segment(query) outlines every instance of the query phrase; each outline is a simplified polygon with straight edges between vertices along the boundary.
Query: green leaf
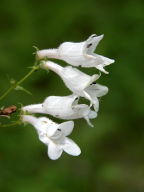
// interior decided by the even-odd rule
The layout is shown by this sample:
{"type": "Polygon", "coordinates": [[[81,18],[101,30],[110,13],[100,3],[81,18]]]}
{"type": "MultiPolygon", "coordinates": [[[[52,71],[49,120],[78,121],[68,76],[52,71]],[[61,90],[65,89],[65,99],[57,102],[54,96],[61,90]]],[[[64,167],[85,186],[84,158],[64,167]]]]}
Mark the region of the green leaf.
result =
{"type": "Polygon", "coordinates": [[[28,94],[31,95],[32,95],[32,93],[26,89],[19,85],[17,86],[16,86],[15,90],[19,91],[23,91],[28,94]]]}
{"type": "Polygon", "coordinates": [[[16,83],[16,80],[12,78],[11,80],[10,78],[10,84],[13,85],[16,83]]]}
{"type": "Polygon", "coordinates": [[[0,111],[4,109],[5,107],[3,105],[1,108],[0,106],[0,111]]]}

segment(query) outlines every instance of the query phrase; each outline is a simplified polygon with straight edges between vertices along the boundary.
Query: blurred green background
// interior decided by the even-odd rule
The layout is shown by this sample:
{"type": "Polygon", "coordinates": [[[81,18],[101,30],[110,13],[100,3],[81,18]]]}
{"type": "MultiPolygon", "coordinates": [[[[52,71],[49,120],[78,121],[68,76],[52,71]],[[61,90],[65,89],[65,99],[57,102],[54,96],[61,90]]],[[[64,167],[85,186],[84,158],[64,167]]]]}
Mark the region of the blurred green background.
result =
{"type": "MultiPolygon", "coordinates": [[[[144,192],[144,131],[143,127],[144,103],[143,65],[144,57],[143,51],[144,43],[144,0],[123,0],[119,1],[111,0],[83,0],[71,1],[61,0],[57,1],[47,0],[0,0],[0,95],[9,87],[10,78],[19,79],[29,71],[28,67],[33,65],[34,59],[33,50],[32,46],[35,45],[41,49],[48,48],[54,48],[64,41],[83,41],[90,35],[94,33],[106,35],[97,48],[97,53],[115,59],[115,63],[106,68],[110,73],[109,75],[103,74],[99,80],[99,82],[109,87],[109,94],[101,99],[100,110],[98,118],[93,121],[95,128],[89,128],[84,120],[75,120],[75,130],[70,137],[82,148],[82,154],[78,157],[73,157],[63,153],[62,157],[56,161],[48,160],[46,147],[40,142],[34,129],[30,126],[17,126],[6,128],[1,128],[0,133],[0,192],[98,192],[144,192]]],[[[41,70],[32,75],[23,85],[23,86],[34,94],[32,96],[19,91],[12,92],[7,98],[1,101],[0,106],[6,106],[21,103],[25,105],[42,102],[46,96],[53,95],[66,95],[70,93],[63,83],[53,72],[47,73],[41,70]]],[[[97,71],[94,69],[86,69],[87,73],[92,74],[97,71]]],[[[5,122],[10,123],[6,118],[5,122]]],[[[4,122],[2,117],[0,121],[4,122]]]]}

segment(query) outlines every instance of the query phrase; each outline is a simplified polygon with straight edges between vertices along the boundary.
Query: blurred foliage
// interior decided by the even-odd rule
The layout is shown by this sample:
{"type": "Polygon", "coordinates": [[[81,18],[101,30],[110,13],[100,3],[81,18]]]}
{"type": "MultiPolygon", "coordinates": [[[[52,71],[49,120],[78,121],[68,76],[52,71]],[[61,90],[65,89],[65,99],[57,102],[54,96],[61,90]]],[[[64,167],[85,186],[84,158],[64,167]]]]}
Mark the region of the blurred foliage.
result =
{"type": "MultiPolygon", "coordinates": [[[[20,79],[24,74],[28,72],[28,67],[33,65],[34,59],[32,46],[36,46],[41,49],[46,48],[54,48],[64,41],[83,41],[90,35],[94,33],[106,35],[97,48],[97,52],[110,58],[114,58],[116,62],[106,69],[111,73],[108,75],[102,75],[99,82],[108,86],[110,90],[109,94],[101,99],[100,111],[98,118],[94,120],[95,128],[89,128],[86,124],[84,120],[75,120],[75,129],[71,136],[79,145],[82,149],[82,153],[80,157],[74,157],[63,154],[59,160],[55,161],[49,160],[46,153],[47,149],[38,139],[35,130],[30,126],[18,126],[6,128],[1,128],[0,133],[0,192],[7,192],[90,192],[144,192],[144,139],[143,118],[144,112],[143,69],[144,53],[143,55],[144,37],[144,0],[123,0],[119,1],[111,0],[84,0],[70,1],[62,0],[58,1],[46,0],[0,0],[0,95],[9,87],[11,79],[20,79]]],[[[1,102],[0,107],[21,103],[24,105],[42,102],[45,97],[49,95],[66,95],[70,93],[63,84],[63,83],[53,72],[47,73],[41,70],[32,75],[22,86],[34,94],[32,96],[19,91],[14,92],[1,102]]],[[[91,74],[95,72],[95,69],[86,69],[87,73],[91,74]]],[[[5,122],[10,121],[6,118],[5,122]]]]}

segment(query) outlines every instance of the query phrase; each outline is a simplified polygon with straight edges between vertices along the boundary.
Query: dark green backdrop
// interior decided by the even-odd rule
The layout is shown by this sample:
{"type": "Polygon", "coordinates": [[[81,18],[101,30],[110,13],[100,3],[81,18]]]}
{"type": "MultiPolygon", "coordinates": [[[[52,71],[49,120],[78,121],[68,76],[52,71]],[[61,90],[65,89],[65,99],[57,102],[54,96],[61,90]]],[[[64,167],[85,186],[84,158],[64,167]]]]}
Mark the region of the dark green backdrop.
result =
{"type": "MultiPolygon", "coordinates": [[[[144,192],[144,129],[143,125],[144,105],[143,63],[144,59],[143,49],[144,45],[144,1],[140,0],[82,0],[72,1],[61,0],[57,1],[51,0],[0,0],[0,95],[9,87],[10,78],[18,79],[28,72],[28,67],[33,64],[34,60],[32,45],[42,48],[54,48],[64,41],[83,41],[90,35],[94,33],[106,35],[98,47],[97,53],[113,58],[117,61],[106,69],[111,73],[108,75],[102,74],[99,82],[108,86],[110,90],[108,95],[101,99],[100,111],[97,119],[93,121],[96,126],[90,129],[86,124],[84,120],[76,120],[74,131],[71,136],[79,145],[82,149],[82,153],[80,157],[74,157],[63,154],[59,160],[55,161],[49,160],[46,153],[47,149],[38,139],[35,130],[30,126],[18,126],[0,129],[0,191],[3,192],[144,192]]],[[[14,92],[1,102],[0,106],[6,106],[21,103],[25,105],[29,104],[42,102],[45,97],[49,95],[65,95],[71,93],[65,87],[60,79],[51,71],[48,75],[45,71],[41,70],[32,75],[23,85],[26,88],[32,92],[32,96],[28,95],[23,92],[14,92]]],[[[95,69],[87,69],[87,73],[92,74],[96,72],[95,69]]]]}

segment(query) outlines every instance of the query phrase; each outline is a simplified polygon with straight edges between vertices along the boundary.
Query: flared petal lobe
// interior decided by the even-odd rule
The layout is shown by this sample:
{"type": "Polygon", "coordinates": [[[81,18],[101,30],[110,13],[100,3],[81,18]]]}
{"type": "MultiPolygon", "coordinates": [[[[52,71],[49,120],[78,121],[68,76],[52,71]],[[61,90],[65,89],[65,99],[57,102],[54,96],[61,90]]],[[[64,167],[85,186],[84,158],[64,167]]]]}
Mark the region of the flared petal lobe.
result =
{"type": "Polygon", "coordinates": [[[57,160],[59,157],[60,159],[60,157],[62,154],[63,150],[61,146],[59,145],[54,144],[56,143],[50,142],[48,148],[48,154],[49,158],[53,160],[57,160]]]}
{"type": "Polygon", "coordinates": [[[66,136],[70,135],[73,130],[74,126],[74,122],[72,121],[68,121],[60,124],[58,129],[59,129],[63,132],[64,136],[66,136]]]}
{"type": "Polygon", "coordinates": [[[67,153],[71,155],[76,156],[80,155],[81,151],[77,144],[74,142],[72,142],[74,141],[68,138],[65,138],[63,148],[63,150],[67,153]]]}

